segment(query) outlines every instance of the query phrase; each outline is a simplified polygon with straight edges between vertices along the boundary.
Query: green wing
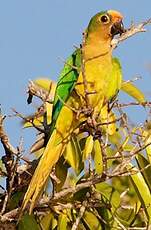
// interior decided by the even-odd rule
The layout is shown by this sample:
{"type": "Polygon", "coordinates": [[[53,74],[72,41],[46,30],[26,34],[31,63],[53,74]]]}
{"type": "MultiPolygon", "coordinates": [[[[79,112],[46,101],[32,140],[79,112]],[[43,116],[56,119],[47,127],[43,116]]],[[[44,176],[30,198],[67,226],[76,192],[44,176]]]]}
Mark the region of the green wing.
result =
{"type": "MultiPolygon", "coordinates": [[[[74,88],[76,82],[79,75],[80,70],[81,66],[81,51],[78,47],[73,53],[67,60],[62,71],[61,71],[58,83],[57,84],[55,95],[54,102],[52,117],[51,129],[52,131],[54,127],[59,114],[63,105],[68,99],[71,93],[74,88]]],[[[117,58],[113,58],[113,63],[116,70],[118,69],[120,74],[118,75],[120,76],[117,82],[117,89],[121,89],[120,88],[128,94],[133,97],[137,100],[142,102],[143,101],[141,92],[138,92],[138,89],[130,84],[124,84],[126,83],[122,81],[122,75],[121,66],[119,61],[117,58]],[[121,80],[122,82],[122,88],[121,85],[121,80]],[[137,94],[138,95],[133,95],[133,94],[137,94]],[[141,95],[141,100],[140,97],[140,93],[141,95]],[[128,86],[130,85],[131,87],[128,86]]]]}
{"type": "Polygon", "coordinates": [[[78,78],[81,65],[81,51],[78,47],[78,49],[76,49],[72,55],[68,58],[60,75],[59,80],[57,84],[54,102],[54,104],[52,116],[52,121],[51,128],[54,127],[55,124],[61,109],[64,103],[66,102],[70,95],[74,87],[76,82],[77,82],[77,78],[78,78]]]}

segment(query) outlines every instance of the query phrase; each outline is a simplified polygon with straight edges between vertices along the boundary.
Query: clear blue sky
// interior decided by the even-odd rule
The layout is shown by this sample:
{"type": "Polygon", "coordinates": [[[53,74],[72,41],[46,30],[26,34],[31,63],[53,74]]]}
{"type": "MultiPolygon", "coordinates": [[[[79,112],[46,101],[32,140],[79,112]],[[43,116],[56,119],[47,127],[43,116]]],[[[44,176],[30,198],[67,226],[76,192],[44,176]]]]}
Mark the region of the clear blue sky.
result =
{"type": "MultiPolygon", "coordinates": [[[[112,1],[106,0],[53,0],[22,0],[4,1],[0,0],[0,77],[1,81],[0,88],[0,102],[3,112],[7,115],[11,114],[11,108],[13,107],[18,111],[26,114],[30,113],[31,109],[26,103],[26,87],[29,79],[34,79],[40,76],[44,76],[56,80],[63,64],[58,57],[66,58],[72,51],[74,45],[78,45],[81,40],[81,34],[92,16],[99,11],[109,9],[115,9],[121,11],[125,17],[124,22],[126,26],[130,25],[131,21],[138,22],[151,17],[151,0],[134,0],[128,1],[116,0],[112,1]]],[[[151,99],[151,74],[147,67],[151,62],[151,26],[147,26],[149,32],[137,35],[121,44],[115,52],[122,62],[124,78],[131,79],[136,76],[141,76],[144,78],[136,83],[151,99]]],[[[6,128],[11,138],[11,142],[17,146],[20,136],[24,137],[25,142],[32,141],[35,134],[31,131],[23,131],[20,126],[18,119],[11,118],[7,118],[6,123],[6,128]]],[[[146,117],[141,118],[138,108],[131,109],[137,120],[143,121],[146,117]]]]}

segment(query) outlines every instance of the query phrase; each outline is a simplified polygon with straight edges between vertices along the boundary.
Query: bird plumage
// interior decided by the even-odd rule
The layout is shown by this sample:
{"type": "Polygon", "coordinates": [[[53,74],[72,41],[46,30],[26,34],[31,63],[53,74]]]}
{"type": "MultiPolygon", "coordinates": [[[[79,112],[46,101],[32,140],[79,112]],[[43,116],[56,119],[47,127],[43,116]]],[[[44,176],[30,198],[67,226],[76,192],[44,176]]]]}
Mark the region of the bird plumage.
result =
{"type": "MultiPolygon", "coordinates": [[[[107,102],[111,100],[117,93],[121,86],[122,76],[120,63],[116,58],[112,58],[112,53],[111,42],[113,35],[111,32],[112,26],[116,24],[120,24],[122,20],[122,15],[116,11],[105,11],[97,14],[91,19],[86,32],[85,43],[82,48],[82,53],[80,48],[75,51],[68,59],[61,74],[57,85],[52,116],[52,121],[50,129],[50,137],[43,154],[32,178],[27,191],[25,195],[21,211],[22,209],[22,213],[30,201],[30,213],[31,213],[40,195],[43,191],[53,167],[63,153],[72,135],[73,130],[76,129],[81,122],[87,119],[86,113],[81,112],[78,117],[76,111],[86,108],[87,104],[85,99],[86,95],[85,94],[84,79],[82,67],[82,62],[84,57],[84,74],[86,78],[87,88],[87,92],[91,92],[87,96],[89,105],[92,109],[92,116],[95,120],[101,113],[101,109],[103,109],[107,102]]],[[[116,27],[119,31],[114,30],[114,35],[120,32],[120,28],[116,27]]]]}

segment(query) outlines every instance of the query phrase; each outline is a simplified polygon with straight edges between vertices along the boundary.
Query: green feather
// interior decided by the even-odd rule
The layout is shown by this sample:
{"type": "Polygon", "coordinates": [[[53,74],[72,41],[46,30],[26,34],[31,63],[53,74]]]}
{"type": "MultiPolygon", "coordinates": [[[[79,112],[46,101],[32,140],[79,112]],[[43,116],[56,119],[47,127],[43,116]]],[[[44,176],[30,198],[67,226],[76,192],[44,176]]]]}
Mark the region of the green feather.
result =
{"type": "Polygon", "coordinates": [[[54,102],[53,112],[52,115],[52,120],[51,129],[52,131],[54,127],[59,114],[63,105],[68,99],[71,93],[74,88],[75,84],[77,81],[79,74],[81,66],[81,50],[78,48],[77,48],[72,55],[68,58],[60,75],[59,80],[57,84],[54,102]]]}

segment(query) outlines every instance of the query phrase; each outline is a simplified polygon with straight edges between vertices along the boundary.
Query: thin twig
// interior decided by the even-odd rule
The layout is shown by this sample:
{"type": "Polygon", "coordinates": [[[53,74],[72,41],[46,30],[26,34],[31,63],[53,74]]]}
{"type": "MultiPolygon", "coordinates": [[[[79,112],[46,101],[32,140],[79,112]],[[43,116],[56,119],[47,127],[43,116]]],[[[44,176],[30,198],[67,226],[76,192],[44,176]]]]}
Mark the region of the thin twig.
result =
{"type": "Polygon", "coordinates": [[[149,101],[145,101],[147,102],[141,102],[143,103],[136,102],[122,103],[118,103],[114,105],[114,108],[120,107],[118,108],[133,106],[141,106],[139,105],[151,107],[151,102],[149,101]]]}
{"type": "MultiPolygon", "coordinates": [[[[79,70],[79,68],[73,65],[72,66],[69,62],[65,62],[67,61],[65,60],[61,57],[58,58],[66,65],[72,68],[72,69],[79,70]]],[[[78,48],[77,46],[76,49],[78,48]]]]}
{"type": "Polygon", "coordinates": [[[77,230],[81,219],[83,216],[86,209],[86,204],[87,202],[84,203],[83,201],[84,204],[81,206],[78,217],[76,219],[75,223],[73,225],[71,230],[77,230]]]}
{"type": "Polygon", "coordinates": [[[87,90],[88,83],[86,78],[85,65],[85,60],[86,62],[85,57],[85,46],[86,38],[86,34],[87,33],[83,32],[83,36],[81,50],[81,69],[83,80],[83,84],[85,96],[86,107],[89,108],[90,104],[89,104],[88,89],[87,90]]]}
{"type": "Polygon", "coordinates": [[[3,129],[3,124],[4,120],[6,117],[1,114],[0,115],[0,139],[3,146],[6,152],[9,152],[11,154],[15,154],[16,156],[17,152],[17,149],[12,146],[9,141],[9,139],[6,133],[5,132],[4,127],[3,129]]]}
{"type": "Polygon", "coordinates": [[[50,93],[52,86],[52,82],[50,82],[50,88],[48,93],[48,91],[43,89],[36,84],[32,81],[29,81],[28,89],[27,93],[32,96],[35,96],[42,100],[43,102],[47,102],[51,103],[53,102],[53,98],[50,93]]]}
{"type": "Polygon", "coordinates": [[[12,109],[13,113],[14,111],[15,116],[17,116],[24,120],[26,122],[32,123],[31,124],[32,126],[40,132],[43,133],[45,133],[45,130],[34,124],[34,119],[29,119],[24,116],[20,113],[18,112],[13,108],[12,109]]]}
{"type": "Polygon", "coordinates": [[[145,32],[146,32],[146,29],[143,27],[149,24],[151,24],[151,18],[149,18],[149,19],[136,25],[132,25],[129,29],[127,29],[125,33],[124,33],[119,37],[112,40],[112,49],[115,49],[116,48],[118,44],[131,37],[138,33],[145,32]]]}
{"type": "Polygon", "coordinates": [[[101,126],[113,124],[119,121],[121,121],[122,118],[123,120],[123,115],[118,118],[114,120],[106,122],[101,122],[103,123],[99,122],[101,123],[97,123],[97,126],[101,126]]]}
{"type": "Polygon", "coordinates": [[[18,214],[19,209],[18,208],[11,210],[11,211],[6,213],[2,216],[1,216],[0,220],[3,224],[3,222],[11,221],[15,219],[16,219],[16,218],[18,214]]]}

